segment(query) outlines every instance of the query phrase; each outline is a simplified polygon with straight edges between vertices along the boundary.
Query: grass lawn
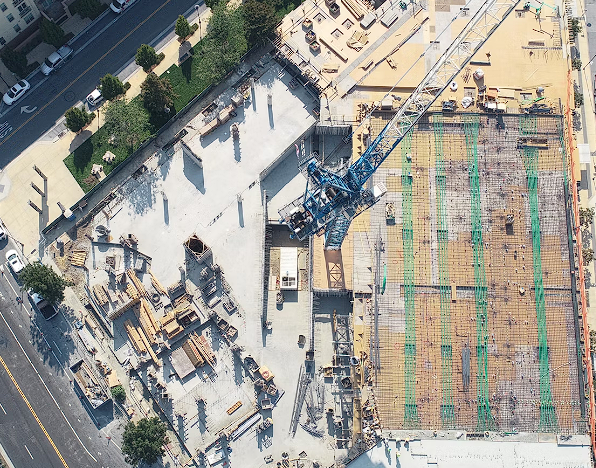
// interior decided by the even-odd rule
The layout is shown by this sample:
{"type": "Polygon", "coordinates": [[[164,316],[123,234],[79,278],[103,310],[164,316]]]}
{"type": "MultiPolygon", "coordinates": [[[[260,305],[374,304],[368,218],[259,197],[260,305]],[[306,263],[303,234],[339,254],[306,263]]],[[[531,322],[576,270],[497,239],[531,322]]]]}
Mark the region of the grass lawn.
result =
{"type": "MultiPolygon", "coordinates": [[[[133,150],[130,148],[117,147],[107,142],[107,132],[102,127],[84,142],[72,153],[63,161],[86,194],[96,183],[89,184],[84,180],[90,177],[91,171],[93,164],[103,164],[104,172],[107,175],[119,164],[132,154],[133,150]],[[107,151],[110,151],[117,156],[111,165],[101,159],[107,151]]],[[[94,177],[89,180],[96,179],[94,177]]]]}
{"type": "Polygon", "coordinates": [[[174,105],[176,112],[184,108],[193,98],[201,93],[210,83],[199,75],[198,66],[201,43],[200,42],[193,48],[194,54],[179,66],[173,64],[161,77],[167,78],[171,83],[177,97],[175,98],[174,105]]]}

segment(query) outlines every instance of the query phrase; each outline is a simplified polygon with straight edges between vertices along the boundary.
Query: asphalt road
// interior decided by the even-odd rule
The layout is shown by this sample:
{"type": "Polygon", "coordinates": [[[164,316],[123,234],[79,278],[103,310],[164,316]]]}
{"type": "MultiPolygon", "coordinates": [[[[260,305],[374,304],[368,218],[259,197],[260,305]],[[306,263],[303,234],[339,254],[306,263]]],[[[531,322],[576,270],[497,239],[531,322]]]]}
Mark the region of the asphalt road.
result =
{"type": "Polygon", "coordinates": [[[110,467],[125,466],[122,454],[116,444],[120,443],[119,432],[113,421],[111,401],[103,410],[91,411],[79,397],[77,391],[71,382],[72,376],[68,367],[79,359],[84,352],[71,337],[71,329],[62,313],[47,322],[32,307],[24,294],[24,304],[20,304],[15,300],[20,288],[4,261],[6,251],[11,248],[19,249],[10,241],[0,241],[0,258],[4,270],[0,275],[0,386],[0,441],[14,465],[19,468],[110,467]],[[39,420],[34,418],[33,409],[39,420]]]}
{"type": "Polygon", "coordinates": [[[4,168],[24,150],[56,125],[67,109],[86,97],[98,84],[101,77],[108,73],[114,74],[129,64],[139,46],[144,43],[152,43],[163,31],[172,26],[178,16],[190,11],[189,17],[194,17],[196,12],[193,6],[200,5],[199,12],[206,8],[203,0],[138,0],[119,16],[110,11],[99,21],[109,24],[97,37],[88,39],[89,32],[73,43],[74,55],[64,66],[47,77],[39,73],[32,79],[32,90],[9,108],[3,103],[0,108],[0,169],[4,168]],[[84,51],[79,47],[85,46],[84,51]],[[13,130],[1,131],[9,128],[13,130]]]}

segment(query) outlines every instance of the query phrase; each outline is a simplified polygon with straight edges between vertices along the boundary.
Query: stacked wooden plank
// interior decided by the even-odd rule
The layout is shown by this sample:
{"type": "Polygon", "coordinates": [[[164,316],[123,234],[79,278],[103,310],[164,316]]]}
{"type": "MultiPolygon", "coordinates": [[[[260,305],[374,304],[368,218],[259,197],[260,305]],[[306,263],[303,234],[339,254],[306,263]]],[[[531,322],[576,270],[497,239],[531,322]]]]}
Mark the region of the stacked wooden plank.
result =
{"type": "Polygon", "coordinates": [[[129,269],[127,272],[134,285],[137,290],[140,297],[143,297],[148,299],[148,294],[143,285],[136,275],[135,271],[133,269],[129,269]]]}
{"type": "Polygon", "coordinates": [[[136,328],[132,323],[131,320],[126,320],[124,324],[127,334],[137,353],[141,354],[147,351],[147,349],[144,342],[141,338],[136,328]]]}
{"type": "Polygon", "coordinates": [[[69,256],[70,263],[75,266],[84,267],[85,265],[86,260],[87,256],[87,251],[83,250],[73,250],[69,256]]]}
{"type": "Polygon", "coordinates": [[[160,330],[160,328],[155,321],[155,320],[147,302],[143,297],[139,306],[135,308],[135,312],[143,330],[145,335],[146,335],[150,344],[156,344],[156,336],[160,330]]]}
{"type": "Polygon", "coordinates": [[[146,347],[147,351],[152,359],[156,365],[156,366],[161,367],[161,364],[157,356],[153,350],[151,345],[148,340],[143,330],[141,330],[140,335],[146,347]]]}
{"type": "Polygon", "coordinates": [[[365,8],[356,0],[342,0],[342,2],[346,7],[351,14],[358,20],[362,19],[362,18],[367,12],[366,8],[365,8]]]}
{"type": "Polygon", "coordinates": [[[126,288],[126,292],[133,300],[137,300],[139,299],[139,295],[137,290],[136,287],[129,283],[127,283],[126,288]]]}
{"type": "Polygon", "coordinates": [[[159,293],[163,295],[167,295],[167,291],[155,276],[150,269],[149,272],[151,276],[151,281],[153,286],[159,293]]]}
{"type": "Polygon", "coordinates": [[[162,329],[166,334],[169,340],[173,338],[184,330],[180,325],[176,319],[176,315],[175,311],[171,311],[170,313],[165,316],[161,319],[162,329]]]}
{"type": "Polygon", "coordinates": [[[201,354],[205,361],[213,367],[215,364],[215,355],[206,339],[203,335],[199,335],[194,331],[190,336],[194,344],[197,348],[201,354]]]}
{"type": "Polygon", "coordinates": [[[103,284],[97,284],[93,286],[93,292],[95,296],[95,297],[99,304],[103,305],[108,303],[108,297],[105,288],[103,284]]]}
{"type": "Polygon", "coordinates": [[[189,358],[195,367],[195,368],[204,365],[204,360],[200,353],[190,338],[183,343],[182,347],[189,358]]]}

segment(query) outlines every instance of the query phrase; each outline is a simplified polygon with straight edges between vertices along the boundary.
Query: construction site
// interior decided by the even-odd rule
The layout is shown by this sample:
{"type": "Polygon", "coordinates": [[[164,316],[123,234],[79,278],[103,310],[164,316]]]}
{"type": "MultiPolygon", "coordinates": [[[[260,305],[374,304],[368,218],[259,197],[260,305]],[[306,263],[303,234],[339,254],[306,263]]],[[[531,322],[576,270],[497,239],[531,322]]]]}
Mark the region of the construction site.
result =
{"type": "Polygon", "coordinates": [[[174,442],[169,448],[183,464],[302,467],[419,465],[464,466],[461,457],[498,468],[500,459],[521,465],[590,466],[595,420],[583,272],[576,227],[578,170],[572,116],[574,89],[567,52],[570,5],[442,1],[423,3],[308,0],[282,20],[274,49],[249,70],[238,70],[238,81],[189,121],[185,127],[52,246],[59,267],[76,281],[79,294],[86,296],[97,332],[109,337],[115,356],[169,425],[174,442]],[[539,444],[532,456],[520,453],[539,444]]]}

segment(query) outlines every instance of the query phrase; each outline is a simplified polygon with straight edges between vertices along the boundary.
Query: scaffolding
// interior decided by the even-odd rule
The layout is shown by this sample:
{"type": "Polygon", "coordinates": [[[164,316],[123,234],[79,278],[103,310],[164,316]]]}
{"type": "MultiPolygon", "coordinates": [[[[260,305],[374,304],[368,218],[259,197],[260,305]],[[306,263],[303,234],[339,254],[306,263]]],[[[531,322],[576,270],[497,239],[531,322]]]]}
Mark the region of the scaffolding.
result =
{"type": "MultiPolygon", "coordinates": [[[[383,182],[386,186],[385,202],[395,205],[395,219],[387,223],[384,203],[375,204],[357,226],[359,233],[383,237],[384,247],[377,262],[387,266],[385,294],[379,295],[378,348],[381,366],[372,384],[382,427],[389,429],[455,427],[470,431],[485,430],[573,433],[586,433],[586,422],[578,377],[581,366],[576,333],[584,333],[575,322],[572,288],[573,252],[568,241],[565,202],[566,160],[561,148],[561,116],[537,115],[535,135],[529,135],[521,114],[490,115],[471,113],[442,114],[432,111],[420,120],[400,149],[396,149],[374,175],[373,183],[383,182]],[[536,185],[528,176],[528,163],[536,172],[536,185]],[[527,158],[520,144],[533,147],[527,158]],[[539,230],[539,244],[533,242],[539,230]]],[[[363,314],[363,349],[367,351],[374,336],[374,314],[363,314]]],[[[381,130],[388,119],[379,114],[371,120],[371,137],[381,130]]]]}

